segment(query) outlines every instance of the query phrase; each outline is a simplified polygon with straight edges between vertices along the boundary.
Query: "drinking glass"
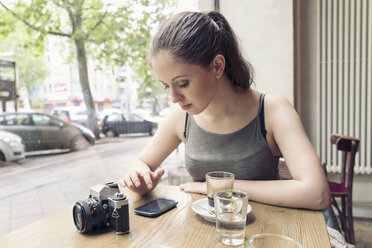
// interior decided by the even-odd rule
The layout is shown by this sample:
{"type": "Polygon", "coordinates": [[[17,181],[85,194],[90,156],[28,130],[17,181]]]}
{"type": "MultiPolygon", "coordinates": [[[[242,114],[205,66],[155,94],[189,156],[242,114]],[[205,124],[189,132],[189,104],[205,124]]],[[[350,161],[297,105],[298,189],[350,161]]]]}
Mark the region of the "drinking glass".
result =
{"type": "Polygon", "coordinates": [[[217,239],[224,244],[229,245],[240,245],[244,243],[246,220],[247,215],[248,199],[248,194],[245,192],[233,190],[229,190],[227,191],[219,191],[214,194],[214,201],[216,217],[216,225],[217,239]]]}
{"type": "Polygon", "coordinates": [[[299,248],[303,248],[303,246],[292,238],[286,236],[274,234],[262,233],[264,234],[256,234],[250,237],[247,242],[247,247],[250,248],[299,248]]]}
{"type": "Polygon", "coordinates": [[[207,190],[208,202],[210,207],[212,208],[214,207],[213,194],[218,191],[226,189],[227,190],[231,190],[233,189],[234,179],[235,177],[233,173],[221,171],[213,171],[206,174],[207,190]]]}

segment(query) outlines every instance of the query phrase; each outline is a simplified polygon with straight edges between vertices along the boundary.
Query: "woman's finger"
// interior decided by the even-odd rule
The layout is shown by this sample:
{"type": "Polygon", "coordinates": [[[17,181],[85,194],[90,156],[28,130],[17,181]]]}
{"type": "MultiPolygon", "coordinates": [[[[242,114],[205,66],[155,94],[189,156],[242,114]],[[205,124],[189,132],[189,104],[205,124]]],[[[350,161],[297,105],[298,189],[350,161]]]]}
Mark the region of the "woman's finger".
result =
{"type": "Polygon", "coordinates": [[[152,189],[153,187],[152,173],[152,172],[149,171],[149,172],[142,173],[141,175],[143,178],[145,184],[148,189],[152,189]]]}
{"type": "Polygon", "coordinates": [[[133,188],[134,185],[131,179],[129,174],[127,174],[124,178],[124,182],[127,187],[132,188],[133,188]]]}
{"type": "Polygon", "coordinates": [[[154,183],[154,186],[156,186],[160,180],[161,178],[164,174],[164,169],[158,169],[157,171],[153,172],[152,171],[151,177],[152,175],[152,179],[154,183]]]}
{"type": "Polygon", "coordinates": [[[141,186],[141,182],[140,178],[141,176],[140,172],[136,171],[131,171],[129,175],[131,180],[132,181],[134,186],[138,188],[139,187],[141,186]]]}
{"type": "Polygon", "coordinates": [[[160,179],[164,174],[164,169],[159,169],[153,173],[154,177],[155,180],[157,181],[161,180],[160,179]]]}
{"type": "Polygon", "coordinates": [[[181,184],[180,186],[180,189],[186,192],[193,193],[206,194],[206,183],[196,182],[192,182],[190,183],[181,184]]]}
{"type": "Polygon", "coordinates": [[[126,182],[125,184],[124,178],[121,178],[118,182],[119,185],[124,188],[125,186],[126,188],[126,182]]]}

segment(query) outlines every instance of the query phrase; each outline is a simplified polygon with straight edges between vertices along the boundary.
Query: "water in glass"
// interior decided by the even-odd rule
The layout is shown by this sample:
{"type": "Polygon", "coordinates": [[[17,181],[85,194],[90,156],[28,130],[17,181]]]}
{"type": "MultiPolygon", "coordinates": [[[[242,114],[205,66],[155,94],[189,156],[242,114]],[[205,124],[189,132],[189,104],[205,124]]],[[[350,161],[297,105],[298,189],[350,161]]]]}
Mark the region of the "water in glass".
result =
{"type": "Polygon", "coordinates": [[[221,214],[217,217],[216,224],[217,237],[220,242],[227,245],[240,245],[244,243],[246,217],[238,213],[234,212],[227,212],[221,214]]]}

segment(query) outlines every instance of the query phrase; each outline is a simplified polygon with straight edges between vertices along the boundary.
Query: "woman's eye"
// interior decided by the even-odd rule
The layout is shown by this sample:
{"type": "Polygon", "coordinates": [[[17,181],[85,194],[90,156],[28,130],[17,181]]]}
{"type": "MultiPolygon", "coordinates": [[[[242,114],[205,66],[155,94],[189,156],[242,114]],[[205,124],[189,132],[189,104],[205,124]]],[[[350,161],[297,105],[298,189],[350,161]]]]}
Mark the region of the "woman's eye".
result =
{"type": "Polygon", "coordinates": [[[164,86],[164,90],[166,90],[170,87],[167,85],[162,85],[164,86]]]}
{"type": "Polygon", "coordinates": [[[180,84],[179,85],[180,88],[184,88],[188,86],[189,85],[189,81],[185,81],[180,84]]]}

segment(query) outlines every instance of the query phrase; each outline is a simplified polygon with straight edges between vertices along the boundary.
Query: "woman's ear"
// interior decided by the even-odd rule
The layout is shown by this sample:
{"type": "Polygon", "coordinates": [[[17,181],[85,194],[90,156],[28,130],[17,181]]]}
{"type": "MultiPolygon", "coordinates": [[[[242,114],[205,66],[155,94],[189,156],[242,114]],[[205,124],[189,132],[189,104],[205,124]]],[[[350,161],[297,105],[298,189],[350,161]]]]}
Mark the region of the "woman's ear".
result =
{"type": "Polygon", "coordinates": [[[223,55],[219,54],[217,55],[216,55],[212,63],[212,68],[214,71],[216,75],[216,78],[221,78],[224,72],[225,66],[225,59],[223,55]]]}

